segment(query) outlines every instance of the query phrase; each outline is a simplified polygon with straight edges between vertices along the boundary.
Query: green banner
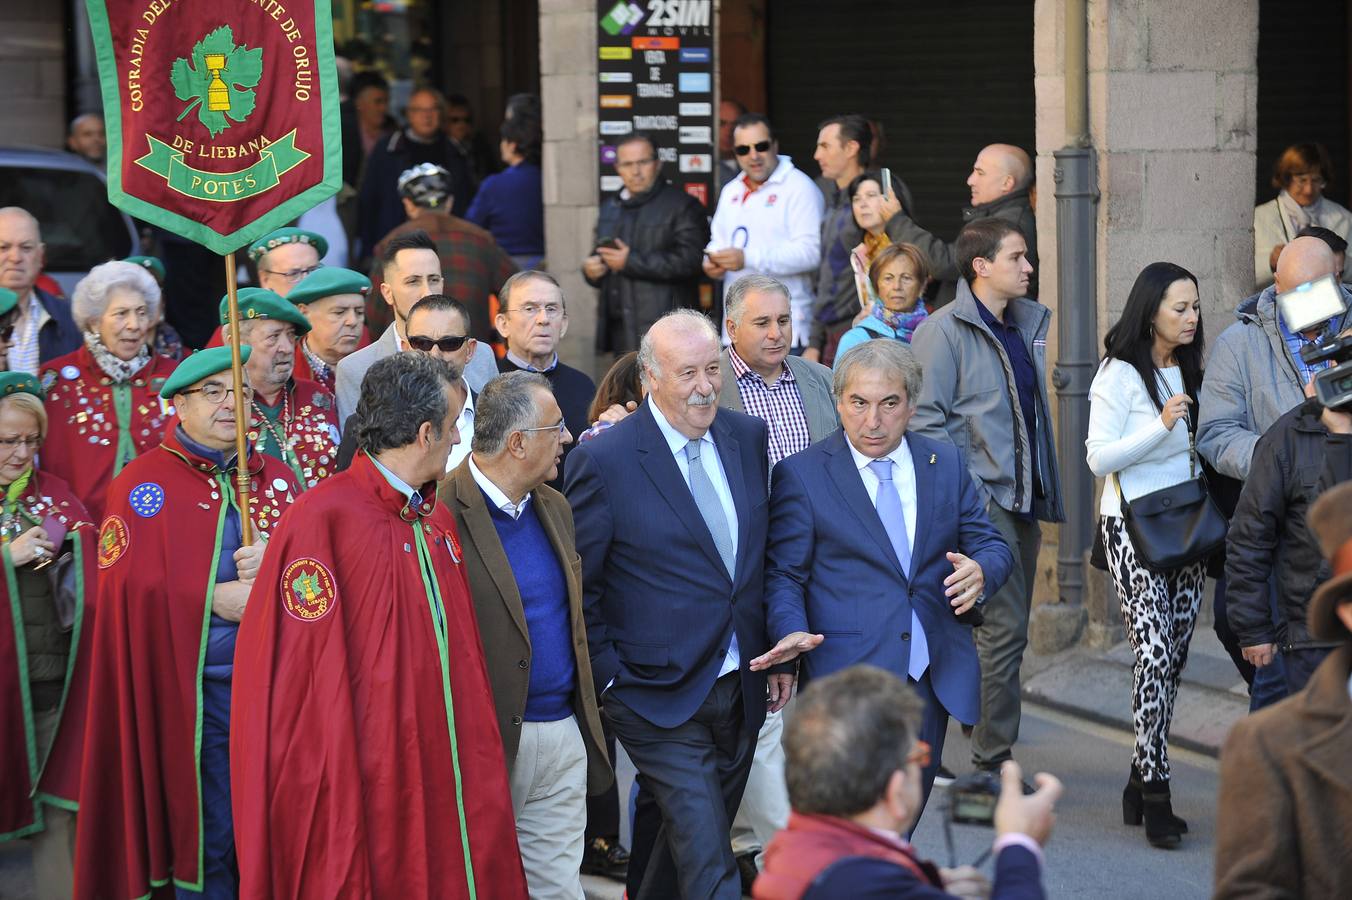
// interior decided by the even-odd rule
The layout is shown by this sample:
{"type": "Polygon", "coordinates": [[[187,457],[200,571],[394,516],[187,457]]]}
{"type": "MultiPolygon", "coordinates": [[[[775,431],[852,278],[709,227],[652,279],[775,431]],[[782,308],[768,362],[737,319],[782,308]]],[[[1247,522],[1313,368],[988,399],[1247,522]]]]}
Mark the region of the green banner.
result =
{"type": "Polygon", "coordinates": [[[210,172],[195,168],[184,162],[184,154],[152,136],[146,135],[151,151],[136,160],[136,164],[166,179],[169,187],[181,194],[205,201],[232,202],[261,194],[277,186],[281,176],[308,158],[309,154],[295,147],[296,130],[288,134],[259,151],[259,160],[246,168],[229,172],[210,172]]]}

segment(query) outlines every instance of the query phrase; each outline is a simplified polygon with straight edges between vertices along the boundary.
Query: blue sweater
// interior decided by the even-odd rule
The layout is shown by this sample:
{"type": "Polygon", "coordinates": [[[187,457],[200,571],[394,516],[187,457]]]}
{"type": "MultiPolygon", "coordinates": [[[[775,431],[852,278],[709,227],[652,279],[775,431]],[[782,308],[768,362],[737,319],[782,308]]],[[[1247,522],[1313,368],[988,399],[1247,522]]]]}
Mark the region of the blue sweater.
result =
{"type": "MultiPolygon", "coordinates": [[[[234,651],[239,624],[222,618],[213,612],[210,616],[206,654],[203,673],[205,679],[228,682],[232,679],[234,651]]],[[[222,530],[220,554],[217,567],[215,585],[239,580],[233,555],[242,545],[242,534],[239,510],[235,505],[228,505],[222,530]]],[[[187,449],[223,468],[227,465],[225,454],[196,443],[178,426],[176,435],[187,449]]],[[[232,450],[229,462],[233,463],[235,455],[232,450]]]]}
{"type": "Polygon", "coordinates": [[[465,217],[470,221],[489,231],[505,252],[515,257],[544,254],[544,224],[542,190],[542,170],[534,163],[524,162],[486,178],[481,184],[465,217]]]}
{"type": "Polygon", "coordinates": [[[487,501],[491,517],[511,567],[522,602],[531,648],[528,694],[524,718],[528,721],[557,721],[573,714],[571,700],[576,680],[576,663],[573,651],[567,585],[560,561],[536,513],[536,503],[532,501],[518,519],[513,519],[487,501]]]}

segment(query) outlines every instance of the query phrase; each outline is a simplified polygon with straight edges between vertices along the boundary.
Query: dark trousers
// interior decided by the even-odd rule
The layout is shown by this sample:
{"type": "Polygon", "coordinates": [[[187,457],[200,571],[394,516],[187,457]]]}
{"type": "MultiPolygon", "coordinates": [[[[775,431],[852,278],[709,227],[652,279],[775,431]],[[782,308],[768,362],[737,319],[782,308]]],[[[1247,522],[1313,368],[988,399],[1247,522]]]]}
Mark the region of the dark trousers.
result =
{"type": "Polygon", "coordinates": [[[1018,737],[1021,712],[1020,674],[1022,657],[1028,641],[1028,628],[1041,536],[1039,522],[1018,516],[991,502],[988,506],[989,517],[1009,547],[1014,557],[1014,565],[1004,585],[990,597],[983,608],[984,622],[974,632],[981,673],[981,699],[980,720],[976,723],[971,741],[973,764],[980,768],[994,768],[1012,756],[1012,748],[1018,737]]]}
{"type": "Polygon", "coordinates": [[[740,803],[752,761],[756,733],[746,734],[740,678],[734,674],[719,679],[691,719],[673,729],[661,728],[643,718],[612,696],[604,700],[614,731],[638,771],[639,792],[635,810],[633,843],[626,887],[630,900],[654,900],[658,898],[722,898],[740,900],[741,883],[730,843],[730,825],[740,803]]]}
{"type": "MultiPolygon", "coordinates": [[[[611,785],[602,793],[587,797],[587,821],[584,839],[587,844],[597,838],[603,838],[613,841],[620,839],[620,811],[617,780],[612,780],[611,785]]],[[[616,764],[616,739],[608,717],[603,709],[600,717],[603,728],[603,734],[610,762],[613,770],[616,764]]]]}
{"type": "Polygon", "coordinates": [[[1232,661],[1237,671],[1248,685],[1252,688],[1255,675],[1255,667],[1243,658],[1238,638],[1230,627],[1227,615],[1226,590],[1227,578],[1222,574],[1215,582],[1213,597],[1213,630],[1232,661]]]}
{"type": "Polygon", "coordinates": [[[924,702],[924,712],[918,737],[931,747],[931,764],[922,770],[922,800],[920,809],[911,828],[913,832],[928,801],[936,775],[942,761],[942,755],[948,725],[949,713],[935,693],[930,676],[928,668],[918,681],[908,678],[907,682],[924,702]]]}
{"type": "Polygon", "coordinates": [[[1295,694],[1306,686],[1315,669],[1327,658],[1334,648],[1317,648],[1301,647],[1288,650],[1280,655],[1284,665],[1286,686],[1289,694],[1295,694]]]}
{"type": "Polygon", "coordinates": [[[177,887],[176,894],[181,899],[233,900],[238,897],[239,877],[235,851],[230,789],[229,740],[231,682],[204,679],[202,700],[201,785],[203,859],[202,867],[203,889],[199,892],[177,887]]]}

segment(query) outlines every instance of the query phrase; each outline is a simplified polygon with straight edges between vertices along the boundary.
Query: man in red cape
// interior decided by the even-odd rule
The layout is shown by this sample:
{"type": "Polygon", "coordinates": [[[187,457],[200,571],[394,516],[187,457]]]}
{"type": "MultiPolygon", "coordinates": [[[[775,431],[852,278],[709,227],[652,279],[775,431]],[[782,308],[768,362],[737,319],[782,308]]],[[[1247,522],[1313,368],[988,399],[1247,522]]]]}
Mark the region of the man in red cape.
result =
{"type": "Polygon", "coordinates": [[[77,826],[75,897],[130,900],[154,893],[195,892],[211,898],[238,896],[229,798],[228,721],[235,633],[267,536],[300,490],[289,468],[278,460],[251,451],[249,513],[257,543],[243,547],[236,485],[234,409],[229,348],[215,348],[187,357],[162,388],[161,396],[174,401],[180,421],[170,426],[161,445],[130,462],[112,484],[98,542],[99,604],[90,656],[91,676],[77,826]]]}
{"type": "Polygon", "coordinates": [[[302,495],[266,554],[238,636],[231,735],[232,787],[242,896],[266,898],[526,898],[527,888],[518,852],[504,755],[479,634],[451,513],[437,503],[436,486],[458,433],[454,424],[464,399],[457,371],[429,355],[404,352],[377,361],[366,374],[356,416],[359,451],[351,467],[302,495]]]}

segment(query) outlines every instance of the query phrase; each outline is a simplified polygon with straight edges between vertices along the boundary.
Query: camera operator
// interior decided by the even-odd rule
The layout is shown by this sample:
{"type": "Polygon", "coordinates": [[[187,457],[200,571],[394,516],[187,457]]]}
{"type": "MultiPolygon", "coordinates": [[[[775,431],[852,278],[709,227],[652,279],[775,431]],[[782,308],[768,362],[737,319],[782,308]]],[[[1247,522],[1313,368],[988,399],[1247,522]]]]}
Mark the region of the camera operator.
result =
{"type": "Polygon", "coordinates": [[[1017,763],[1006,761],[1001,772],[1002,790],[994,813],[996,865],[993,889],[972,866],[944,870],[920,859],[902,837],[919,813],[921,794],[921,767],[927,764],[928,746],[916,740],[923,708],[917,694],[894,675],[874,666],[857,665],[814,681],[798,699],[796,711],[785,730],[786,778],[792,809],[788,825],[766,848],[764,870],[755,883],[752,895],[759,900],[825,900],[829,898],[892,898],[989,897],[1031,899],[1044,897],[1041,881],[1042,850],[1054,822],[1054,805],[1063,788],[1055,776],[1037,774],[1038,791],[1024,797],[1017,763]]]}
{"type": "MultiPolygon", "coordinates": [[[[1336,471],[1352,466],[1352,446],[1340,431],[1352,422],[1352,398],[1346,408],[1326,408],[1315,395],[1317,374],[1306,384],[1306,401],[1281,416],[1256,444],[1249,476],[1237,505],[1226,542],[1227,616],[1247,661],[1260,668],[1270,665],[1278,651],[1283,656],[1287,688],[1292,694],[1304,687],[1315,669],[1337,645],[1313,639],[1305,626],[1309,601],[1315,590],[1329,578],[1330,569],[1307,525],[1306,514],[1320,492],[1319,476],[1326,466],[1336,471]],[[1275,576],[1282,620],[1274,622],[1269,603],[1269,581],[1275,576]]],[[[1342,336],[1352,341],[1351,328],[1342,336]]]]}
{"type": "Polygon", "coordinates": [[[1352,699],[1349,695],[1349,676],[1352,672],[1352,484],[1341,484],[1318,498],[1310,510],[1309,524],[1324,557],[1333,562],[1333,576],[1316,591],[1309,605],[1308,629],[1313,638],[1336,643],[1337,649],[1319,666],[1301,693],[1238,722],[1231,731],[1222,750],[1216,854],[1215,900],[1261,897],[1320,898],[1352,896],[1352,856],[1348,853],[1347,826],[1352,819],[1352,755],[1352,699]]]}

